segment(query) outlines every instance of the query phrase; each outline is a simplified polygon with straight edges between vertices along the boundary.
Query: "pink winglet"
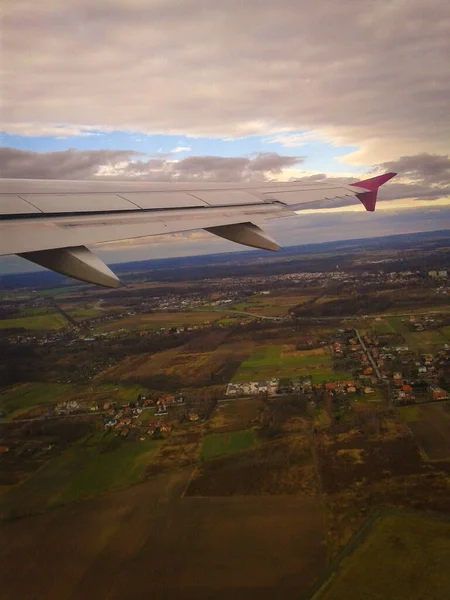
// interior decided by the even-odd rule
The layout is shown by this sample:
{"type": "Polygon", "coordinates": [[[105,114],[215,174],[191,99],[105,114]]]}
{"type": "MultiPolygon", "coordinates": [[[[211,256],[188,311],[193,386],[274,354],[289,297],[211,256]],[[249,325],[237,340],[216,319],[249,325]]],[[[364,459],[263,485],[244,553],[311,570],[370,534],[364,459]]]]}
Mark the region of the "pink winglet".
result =
{"type": "Polygon", "coordinates": [[[397,175],[397,173],[390,172],[351,184],[350,185],[366,189],[368,191],[355,194],[367,210],[372,212],[375,210],[378,188],[385,183],[397,175]]]}

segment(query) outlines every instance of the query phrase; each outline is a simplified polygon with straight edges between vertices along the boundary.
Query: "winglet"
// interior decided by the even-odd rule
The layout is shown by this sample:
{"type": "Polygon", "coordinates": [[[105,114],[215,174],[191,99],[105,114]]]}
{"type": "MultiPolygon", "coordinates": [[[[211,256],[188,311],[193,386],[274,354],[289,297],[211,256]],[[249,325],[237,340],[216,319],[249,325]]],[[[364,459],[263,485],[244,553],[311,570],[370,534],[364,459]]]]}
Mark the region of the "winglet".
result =
{"type": "Polygon", "coordinates": [[[390,172],[351,184],[349,185],[365,189],[365,192],[356,193],[356,195],[367,210],[373,212],[375,208],[377,197],[378,188],[385,183],[397,175],[397,173],[390,172]]]}

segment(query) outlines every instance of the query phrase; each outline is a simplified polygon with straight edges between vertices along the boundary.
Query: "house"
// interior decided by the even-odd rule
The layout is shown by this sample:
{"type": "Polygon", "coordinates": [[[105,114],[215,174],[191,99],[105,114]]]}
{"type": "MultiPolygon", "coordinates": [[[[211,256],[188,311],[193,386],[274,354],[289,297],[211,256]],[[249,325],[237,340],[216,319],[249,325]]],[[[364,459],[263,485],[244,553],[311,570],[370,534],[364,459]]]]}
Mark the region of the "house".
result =
{"type": "Polygon", "coordinates": [[[450,394],[443,389],[438,386],[434,384],[430,385],[430,387],[432,394],[433,401],[434,400],[446,400],[450,399],[450,394]]]}

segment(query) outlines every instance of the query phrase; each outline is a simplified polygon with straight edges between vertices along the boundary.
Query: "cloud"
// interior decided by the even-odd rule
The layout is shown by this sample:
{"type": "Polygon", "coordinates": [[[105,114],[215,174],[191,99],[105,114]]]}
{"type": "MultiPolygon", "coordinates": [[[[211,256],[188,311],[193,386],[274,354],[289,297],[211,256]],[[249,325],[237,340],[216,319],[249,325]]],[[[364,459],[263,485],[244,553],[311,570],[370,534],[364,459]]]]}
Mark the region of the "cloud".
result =
{"type": "Polygon", "coordinates": [[[285,147],[299,147],[311,142],[320,140],[324,141],[322,136],[317,132],[303,132],[299,133],[283,133],[269,137],[264,140],[267,143],[273,143],[280,144],[285,147]]]}
{"type": "Polygon", "coordinates": [[[401,173],[401,177],[415,181],[419,181],[435,185],[450,185],[450,156],[422,153],[414,156],[404,156],[394,161],[385,162],[379,165],[379,169],[393,171],[401,173]]]}
{"type": "MultiPolygon", "coordinates": [[[[281,178],[286,180],[286,173],[292,173],[302,165],[304,158],[296,156],[282,156],[276,153],[255,153],[247,157],[189,156],[174,161],[172,154],[159,154],[155,157],[145,160],[138,158],[144,154],[129,150],[71,150],[42,153],[0,147],[0,161],[3,177],[15,178],[60,179],[132,179],[148,181],[173,181],[254,182],[281,178]]],[[[404,156],[397,160],[378,165],[373,172],[390,170],[399,171],[399,176],[387,185],[380,188],[379,201],[407,200],[411,206],[417,201],[431,201],[443,198],[450,198],[450,160],[448,156],[420,154],[416,156],[404,156]]],[[[347,184],[355,181],[356,177],[329,176],[325,173],[302,175],[300,170],[300,175],[290,177],[300,182],[323,181],[328,183],[347,184]]],[[[334,200],[318,202],[304,209],[318,209],[335,208],[354,205],[354,199],[338,201],[334,200]]]]}
{"type": "Polygon", "coordinates": [[[89,150],[79,151],[71,149],[64,151],[42,153],[20,150],[6,147],[0,149],[1,176],[7,178],[66,179],[88,179],[94,177],[102,167],[111,167],[124,162],[128,163],[138,152],[127,150],[89,150]]]}
{"type": "Polygon", "coordinates": [[[7,3],[2,15],[2,128],[9,133],[31,135],[64,127],[87,135],[92,131],[108,130],[233,138],[251,135],[273,135],[296,131],[313,131],[336,143],[361,146],[344,159],[369,165],[391,161],[408,154],[448,154],[450,123],[448,116],[449,76],[450,3],[446,0],[428,0],[425,10],[423,0],[395,0],[391,2],[321,0],[313,3],[294,0],[229,0],[223,3],[200,0],[166,2],[162,0],[109,0],[107,4],[90,0],[74,0],[61,8],[60,0],[17,0],[7,3]],[[23,50],[32,41],[32,51],[23,50]]]}
{"type": "Polygon", "coordinates": [[[173,153],[187,152],[191,151],[191,147],[189,146],[178,146],[174,148],[170,151],[173,153]]]}
{"type": "Polygon", "coordinates": [[[88,179],[100,176],[112,178],[139,179],[157,181],[171,181],[175,179],[181,181],[260,181],[278,174],[285,168],[301,163],[303,159],[295,156],[281,156],[276,153],[257,153],[246,157],[190,156],[176,161],[163,154],[147,160],[138,160],[141,153],[128,150],[72,150],[42,153],[19,150],[12,148],[0,148],[0,162],[2,166],[2,177],[14,178],[83,179],[88,179]]]}

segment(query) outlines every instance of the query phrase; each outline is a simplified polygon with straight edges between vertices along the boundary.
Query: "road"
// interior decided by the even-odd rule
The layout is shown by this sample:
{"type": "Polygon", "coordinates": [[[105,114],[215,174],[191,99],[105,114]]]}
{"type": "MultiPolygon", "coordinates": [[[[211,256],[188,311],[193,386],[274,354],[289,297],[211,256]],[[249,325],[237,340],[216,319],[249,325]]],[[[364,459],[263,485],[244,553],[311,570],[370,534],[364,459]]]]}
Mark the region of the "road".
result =
{"type": "Polygon", "coordinates": [[[358,340],[367,356],[378,379],[382,381],[382,377],[380,372],[376,364],[370,351],[367,347],[360,335],[358,329],[354,329],[355,333],[358,339],[358,340]]]}
{"type": "Polygon", "coordinates": [[[225,312],[225,310],[229,311],[231,313],[235,313],[250,316],[259,319],[275,321],[281,321],[285,318],[282,316],[276,316],[278,317],[261,315],[243,311],[231,308],[230,309],[218,308],[213,308],[213,310],[221,312],[225,312]]]}

